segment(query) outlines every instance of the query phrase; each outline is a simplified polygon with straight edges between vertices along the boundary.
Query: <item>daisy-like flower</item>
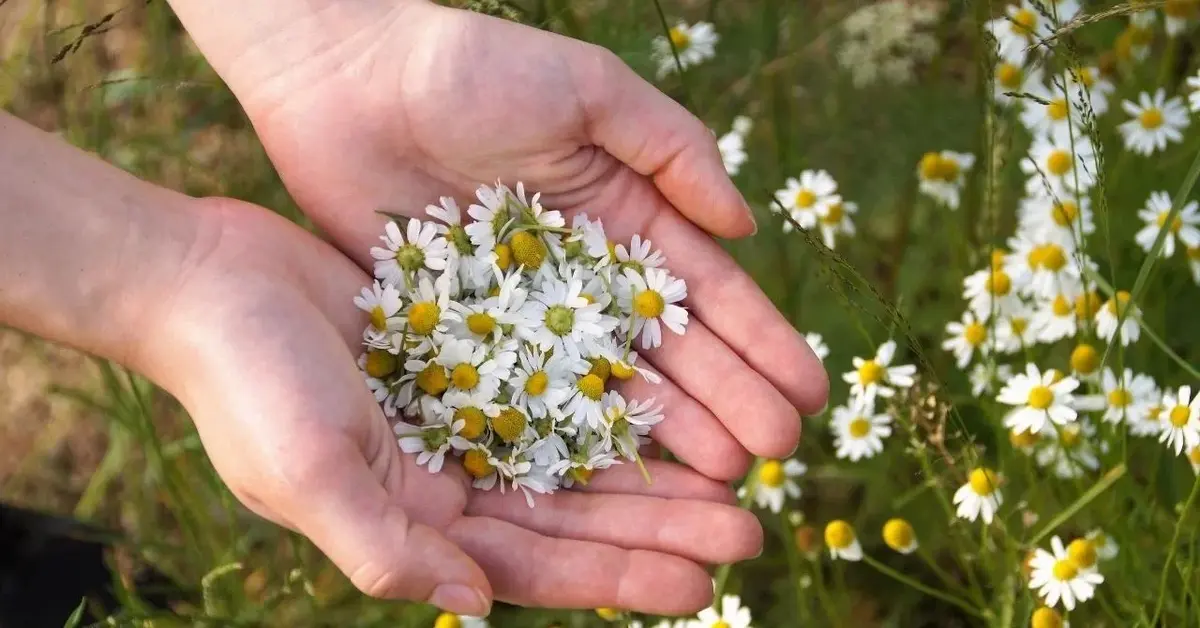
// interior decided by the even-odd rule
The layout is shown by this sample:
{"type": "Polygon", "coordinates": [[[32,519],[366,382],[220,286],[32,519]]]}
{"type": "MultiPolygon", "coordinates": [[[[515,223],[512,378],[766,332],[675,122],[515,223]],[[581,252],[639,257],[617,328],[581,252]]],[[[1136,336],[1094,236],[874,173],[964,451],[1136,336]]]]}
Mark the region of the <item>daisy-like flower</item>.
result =
{"type": "Polygon", "coordinates": [[[370,289],[363,287],[361,295],[353,298],[354,305],[369,315],[369,325],[364,331],[363,341],[366,345],[373,348],[386,349],[391,347],[389,332],[399,329],[401,322],[398,316],[403,304],[400,292],[394,285],[384,285],[376,280],[370,289]]]}
{"type": "Polygon", "coordinates": [[[863,556],[862,548],[853,528],[850,524],[842,520],[835,520],[827,524],[824,533],[825,542],[829,549],[832,558],[850,561],[860,561],[863,556]]]}
{"type": "Polygon", "coordinates": [[[1036,85],[1040,85],[1042,80],[1042,73],[1037,68],[1025,68],[1018,64],[1002,60],[996,65],[993,75],[994,98],[998,104],[1006,106],[1017,100],[1011,94],[1018,94],[1027,93],[1036,85]]]}
{"type": "MultiPolygon", "coordinates": [[[[825,170],[806,170],[801,173],[799,179],[788,178],[783,189],[776,192],[775,196],[778,206],[772,205],[772,211],[778,211],[780,205],[803,229],[810,229],[816,226],[819,214],[824,212],[824,208],[841,200],[837,193],[837,183],[825,170]]],[[[784,224],[784,232],[790,231],[793,227],[790,222],[784,224]]]]}
{"type": "Polygon", "coordinates": [[[1044,468],[1049,467],[1057,478],[1066,479],[1081,477],[1099,468],[1100,462],[1093,444],[1096,429],[1084,420],[1060,426],[1057,433],[1051,433],[1041,440],[1045,443],[1037,453],[1036,458],[1038,465],[1044,468]]]}
{"type": "Polygon", "coordinates": [[[1050,298],[1057,294],[1075,295],[1081,293],[1083,286],[1081,268],[1093,266],[1091,262],[1075,250],[1073,243],[1064,244],[1051,241],[1036,241],[1027,233],[1019,233],[1008,241],[1013,250],[1005,270],[1010,274],[1019,292],[1024,295],[1041,298],[1050,298]]]}
{"type": "Polygon", "coordinates": [[[953,209],[959,208],[961,192],[965,182],[966,173],[973,167],[975,158],[970,154],[944,150],[939,152],[931,152],[924,154],[918,165],[919,191],[934,199],[939,203],[953,209]]]}
{"type": "Polygon", "coordinates": [[[547,474],[563,477],[563,485],[569,488],[578,482],[583,485],[587,484],[595,471],[605,469],[620,463],[617,452],[611,449],[603,439],[598,439],[585,451],[581,451],[569,457],[565,457],[548,466],[547,474]]]}
{"type": "Polygon", "coordinates": [[[1133,119],[1118,125],[1127,149],[1142,155],[1147,156],[1165,149],[1169,142],[1182,142],[1182,133],[1189,125],[1187,108],[1180,97],[1167,98],[1165,90],[1159,88],[1153,95],[1144,92],[1139,95],[1138,102],[1122,101],[1122,107],[1133,119]]]}
{"type": "Polygon", "coordinates": [[[497,363],[490,359],[488,347],[468,339],[459,339],[449,338],[441,346],[435,361],[445,367],[450,374],[450,387],[446,394],[451,395],[455,393],[477,393],[491,400],[499,390],[501,379],[496,373],[497,363]]]}
{"type": "Polygon", "coordinates": [[[540,289],[532,294],[522,311],[525,318],[544,323],[528,333],[528,339],[544,351],[553,349],[556,354],[564,353],[572,358],[580,357],[583,349],[581,345],[587,341],[597,339],[614,329],[618,321],[612,317],[602,314],[600,304],[589,302],[582,294],[583,283],[575,278],[569,282],[549,278],[542,282],[540,289]]]}
{"type": "Polygon", "coordinates": [[[1187,78],[1187,85],[1192,91],[1188,94],[1189,107],[1192,112],[1196,112],[1200,111],[1200,72],[1198,74],[1187,78]]]}
{"type": "Polygon", "coordinates": [[[1097,572],[1083,569],[1071,559],[1061,539],[1056,536],[1051,539],[1052,553],[1038,547],[1030,563],[1032,570],[1029,586],[1050,607],[1056,607],[1060,602],[1068,611],[1074,609],[1077,603],[1086,601],[1093,597],[1096,586],[1104,582],[1103,576],[1097,572]]]}
{"type": "Polygon", "coordinates": [[[1200,247],[1200,203],[1193,200],[1184,205],[1172,221],[1170,214],[1173,204],[1170,194],[1164,191],[1156,191],[1151,194],[1144,209],[1139,210],[1138,215],[1146,224],[1135,236],[1135,240],[1140,247],[1148,253],[1152,250],[1160,231],[1166,228],[1166,234],[1161,252],[1161,257],[1170,257],[1176,252],[1176,239],[1189,249],[1200,247]]]}
{"type": "Polygon", "coordinates": [[[1076,538],[1067,545],[1067,554],[1070,560],[1074,562],[1081,570],[1090,571],[1095,571],[1100,558],[1096,548],[1090,539],[1086,538],[1076,538]]]}
{"type": "Polygon", "coordinates": [[[858,210],[857,204],[849,201],[840,201],[825,206],[823,211],[819,211],[818,222],[823,241],[826,247],[834,250],[836,242],[836,237],[840,234],[849,237],[855,235],[856,230],[851,218],[858,210]]]}
{"type": "Polygon", "coordinates": [[[718,139],[718,148],[727,173],[731,176],[736,176],[748,158],[745,148],[745,140],[752,127],[752,122],[750,118],[745,116],[738,116],[734,120],[730,131],[718,139]]]}
{"type": "Polygon", "coordinates": [[[715,46],[720,38],[711,22],[698,22],[692,25],[679,20],[669,31],[669,36],[656,36],[652,43],[652,56],[658,66],[658,77],[662,78],[678,70],[680,65],[684,69],[697,65],[715,56],[715,46]],[[678,56],[678,66],[675,60],[678,56]]]}
{"type": "Polygon", "coordinates": [[[640,272],[648,268],[659,268],[667,261],[660,250],[653,249],[650,241],[635,234],[632,238],[628,249],[622,244],[615,244],[613,247],[616,263],[627,269],[632,269],[640,272]]]}
{"type": "Polygon", "coordinates": [[[1152,377],[1144,374],[1134,374],[1132,369],[1126,368],[1119,379],[1111,368],[1106,368],[1101,378],[1101,386],[1105,411],[1102,418],[1105,422],[1116,423],[1124,422],[1130,425],[1145,422],[1150,409],[1161,397],[1160,392],[1152,377]]]}
{"type": "Polygon", "coordinates": [[[971,311],[981,320],[988,320],[994,315],[1002,316],[1018,311],[1023,307],[1012,278],[1004,268],[993,266],[968,275],[964,280],[964,296],[971,311]]]}
{"type": "Polygon", "coordinates": [[[1074,337],[1077,332],[1078,318],[1071,297],[1060,292],[1051,299],[1039,301],[1032,314],[1031,325],[1038,341],[1045,343],[1053,343],[1064,338],[1074,337]]]}
{"type": "Polygon", "coordinates": [[[1024,98],[1020,120],[1033,136],[1048,133],[1069,133],[1072,126],[1078,136],[1083,134],[1081,127],[1082,113],[1079,107],[1082,95],[1065,78],[1052,76],[1050,86],[1039,84],[1030,85],[1029,94],[1035,98],[1024,98]]]}
{"type": "MultiPolygon", "coordinates": [[[[444,273],[435,281],[431,281],[428,275],[421,275],[414,289],[408,294],[410,305],[400,317],[398,324],[406,329],[404,336],[424,337],[423,343],[420,347],[413,350],[413,354],[422,354],[430,348],[428,339],[436,333],[446,333],[448,324],[458,318],[449,307],[450,299],[450,276],[444,273]]],[[[401,335],[394,335],[393,339],[400,339],[401,335]]]]}
{"type": "Polygon", "coordinates": [[[1102,561],[1106,561],[1115,558],[1119,553],[1119,546],[1113,538],[1101,529],[1097,528],[1088,532],[1085,537],[1092,545],[1097,556],[1102,561]]]}
{"type": "Polygon", "coordinates": [[[1064,377],[1057,371],[1049,369],[1042,373],[1034,363],[1027,363],[1025,373],[1016,375],[1004,385],[997,397],[998,402],[1017,408],[1004,421],[1004,425],[1012,430],[1040,433],[1047,427],[1047,421],[1062,426],[1077,419],[1077,412],[1072,406],[1074,399],[1072,393],[1080,384],[1074,377],[1064,377]]]}
{"type": "Polygon", "coordinates": [[[1008,354],[1015,354],[1036,343],[1036,331],[1031,322],[1032,312],[1026,307],[1022,307],[1008,314],[999,317],[995,324],[995,348],[999,353],[1008,354]]]}
{"type": "Polygon", "coordinates": [[[1103,116],[1109,109],[1109,97],[1115,92],[1116,86],[1101,73],[1098,67],[1081,67],[1067,73],[1067,83],[1069,87],[1077,90],[1081,98],[1089,104],[1093,113],[1097,116],[1103,116]]]}
{"type": "Polygon", "coordinates": [[[1165,0],[1162,9],[1165,19],[1165,28],[1168,35],[1173,37],[1181,35],[1187,31],[1195,22],[1200,15],[1200,3],[1195,0],[1165,0]]]}
{"type": "Polygon", "coordinates": [[[462,615],[458,615],[453,613],[443,612],[436,619],[432,628],[489,628],[488,622],[482,618],[462,615]]]}
{"type": "Polygon", "coordinates": [[[1036,137],[1031,145],[1028,156],[1020,161],[1021,170],[1030,177],[1025,188],[1031,196],[1048,195],[1058,198],[1074,198],[1087,193],[1095,183],[1095,149],[1086,134],[1058,132],[1036,137]]]}
{"type": "Polygon", "coordinates": [[[1052,608],[1046,607],[1039,607],[1032,613],[1030,627],[1033,628],[1069,628],[1069,622],[1065,621],[1061,614],[1052,608]]]}
{"type": "Polygon", "coordinates": [[[918,548],[918,542],[912,525],[903,518],[892,518],[885,523],[882,530],[882,536],[886,545],[895,551],[902,554],[910,554],[918,548]]]}
{"type": "Polygon", "coordinates": [[[987,468],[976,468],[970,472],[967,483],[957,489],[952,499],[957,508],[956,513],[958,517],[971,521],[982,518],[985,524],[990,524],[1003,501],[1002,493],[1000,491],[1001,479],[995,472],[987,468]]]}
{"type": "MultiPolygon", "coordinates": [[[[504,257],[511,263],[511,249],[508,244],[499,245],[497,237],[514,221],[509,206],[513,195],[507,186],[498,182],[494,188],[484,185],[476,189],[476,196],[479,203],[468,206],[468,214],[474,221],[464,227],[472,242],[477,248],[477,255],[486,256],[502,252],[504,257]]],[[[501,264],[501,269],[506,271],[507,264],[501,264]]]]}
{"type": "Polygon", "coordinates": [[[892,434],[891,417],[886,413],[876,413],[873,395],[861,395],[852,398],[848,405],[835,408],[832,413],[832,420],[830,426],[834,433],[834,441],[837,457],[855,462],[875,456],[883,450],[883,440],[892,434]]]}
{"type": "Polygon", "coordinates": [[[765,460],[759,465],[753,485],[750,489],[753,493],[754,500],[759,508],[767,509],[776,514],[781,513],[786,498],[797,499],[801,496],[801,489],[796,480],[804,475],[807,471],[807,466],[799,461],[791,459],[785,461],[775,460],[765,460]]]}
{"type": "Polygon", "coordinates": [[[479,342],[497,344],[507,335],[522,337],[528,334],[538,322],[525,317],[523,309],[528,297],[527,290],[518,286],[522,278],[520,273],[515,269],[506,276],[502,275],[497,267],[493,267],[492,271],[497,278],[497,291],[495,295],[468,305],[457,301],[451,302],[449,306],[459,319],[453,326],[457,336],[470,338],[479,342]]]}
{"type": "Polygon", "coordinates": [[[1193,398],[1191,386],[1181,386],[1176,393],[1169,391],[1163,396],[1162,406],[1165,420],[1159,440],[1175,451],[1176,455],[1200,445],[1200,394],[1193,398]]]}
{"type": "Polygon", "coordinates": [[[1040,195],[1026,198],[1021,204],[1019,218],[1021,231],[1028,233],[1032,240],[1057,244],[1073,251],[1083,242],[1084,238],[1094,232],[1095,228],[1089,197],[1082,197],[1077,200],[1040,195]]]}
{"type": "Polygon", "coordinates": [[[735,595],[724,595],[720,601],[720,609],[710,608],[700,611],[695,621],[690,624],[690,628],[750,628],[752,619],[750,609],[742,605],[740,598],[735,595]]]}
{"type": "Polygon", "coordinates": [[[1114,336],[1119,336],[1120,343],[1125,347],[1134,342],[1140,337],[1140,327],[1139,320],[1141,316],[1140,310],[1131,301],[1131,296],[1129,292],[1121,290],[1115,293],[1095,315],[1095,329],[1098,336],[1107,342],[1111,342],[1114,336]],[[1119,331],[1117,326],[1123,311],[1125,319],[1120,322],[1119,331]]]}
{"type": "Polygon", "coordinates": [[[402,421],[395,424],[393,429],[398,438],[398,443],[402,451],[409,454],[418,454],[416,459],[417,465],[428,465],[429,473],[439,473],[444,463],[445,455],[452,446],[458,449],[469,449],[471,444],[456,434],[463,428],[461,424],[448,425],[444,423],[438,423],[422,426],[417,426],[402,421]]]}
{"type": "Polygon", "coordinates": [[[530,509],[534,506],[533,493],[545,494],[553,491],[556,484],[552,476],[547,473],[545,468],[534,466],[531,462],[521,459],[519,452],[515,451],[508,459],[497,461],[496,470],[502,479],[499,483],[502,494],[506,491],[505,479],[513,491],[521,490],[530,509]]]}
{"type": "Polygon", "coordinates": [[[830,355],[830,350],[827,344],[825,343],[821,334],[813,332],[805,333],[804,339],[818,359],[823,362],[830,355]]]}
{"type": "Polygon", "coordinates": [[[946,332],[949,337],[943,341],[942,348],[954,354],[958,368],[966,368],[977,351],[982,355],[986,355],[989,351],[987,326],[976,318],[972,312],[968,311],[963,314],[961,322],[957,321],[949,322],[946,326],[946,332]]]}
{"type": "Polygon", "coordinates": [[[1024,0],[1018,5],[1009,5],[1005,7],[1005,14],[987,22],[985,27],[997,41],[999,58],[1018,66],[1024,66],[1028,50],[1038,39],[1043,38],[1051,33],[1051,23],[1029,0],[1024,0]]]}
{"type": "Polygon", "coordinates": [[[1092,381],[1099,378],[1100,374],[1098,371],[1102,357],[1099,352],[1093,345],[1086,342],[1079,342],[1070,353],[1069,362],[1072,373],[1080,380],[1092,381]]]}
{"type": "Polygon", "coordinates": [[[916,369],[914,365],[891,365],[897,347],[895,341],[889,340],[878,347],[874,358],[865,359],[858,357],[853,358],[854,371],[843,374],[843,380],[851,384],[850,394],[861,397],[892,397],[898,388],[907,388],[913,385],[916,369]]]}
{"type": "Polygon", "coordinates": [[[533,418],[538,419],[546,416],[552,408],[556,409],[572,395],[571,376],[581,377],[589,372],[591,365],[584,359],[574,359],[556,354],[550,355],[535,348],[524,348],[519,353],[519,363],[514,369],[509,384],[512,391],[511,404],[524,408],[533,418]]]}
{"type": "Polygon", "coordinates": [[[395,221],[385,224],[385,233],[381,238],[385,247],[371,247],[370,253],[375,260],[374,271],[376,278],[396,286],[411,285],[412,278],[421,270],[441,271],[445,269],[449,252],[447,242],[438,232],[438,224],[413,218],[409,220],[404,232],[395,221]]]}
{"type": "Polygon", "coordinates": [[[611,443],[620,454],[632,461],[636,461],[638,457],[638,449],[648,441],[648,435],[652,428],[663,420],[662,406],[655,405],[655,398],[642,401],[627,402],[618,392],[606,392],[602,399],[602,408],[606,440],[611,443]]]}
{"type": "Polygon", "coordinates": [[[651,349],[662,345],[662,327],[665,326],[673,332],[682,335],[685,331],[688,320],[687,310],[677,304],[687,297],[685,282],[671,276],[663,269],[647,268],[644,275],[627,267],[622,277],[618,279],[618,303],[623,311],[631,313],[632,336],[641,335],[641,345],[643,349],[651,349]]]}

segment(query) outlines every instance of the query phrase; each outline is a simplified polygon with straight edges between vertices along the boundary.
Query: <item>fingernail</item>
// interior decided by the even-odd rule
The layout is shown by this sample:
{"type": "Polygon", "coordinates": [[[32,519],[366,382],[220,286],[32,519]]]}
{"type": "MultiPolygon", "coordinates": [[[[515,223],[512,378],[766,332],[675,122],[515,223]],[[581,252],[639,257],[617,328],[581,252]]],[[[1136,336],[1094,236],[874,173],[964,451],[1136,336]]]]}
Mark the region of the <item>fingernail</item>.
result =
{"type": "Polygon", "coordinates": [[[429,603],[443,610],[457,614],[479,617],[485,617],[490,611],[491,604],[487,597],[479,590],[468,586],[456,584],[444,584],[436,587],[428,600],[429,603]]]}
{"type": "Polygon", "coordinates": [[[752,236],[757,234],[758,230],[758,225],[753,211],[749,204],[743,199],[743,204],[746,212],[752,224],[753,229],[750,235],[752,236]]]}

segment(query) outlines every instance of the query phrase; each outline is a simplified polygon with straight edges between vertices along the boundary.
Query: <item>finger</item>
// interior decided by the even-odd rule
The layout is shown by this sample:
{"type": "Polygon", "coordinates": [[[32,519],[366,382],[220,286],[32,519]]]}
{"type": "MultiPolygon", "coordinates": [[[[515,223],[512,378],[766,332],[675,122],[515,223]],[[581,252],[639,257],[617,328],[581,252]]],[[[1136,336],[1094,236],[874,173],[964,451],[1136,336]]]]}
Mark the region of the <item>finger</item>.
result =
{"type": "MultiPolygon", "coordinates": [[[[744,474],[750,463],[750,457],[747,451],[714,414],[706,407],[666,378],[659,384],[651,384],[636,374],[633,379],[621,383],[620,390],[626,397],[634,399],[654,399],[663,406],[665,419],[651,429],[651,437],[698,471],[715,479],[732,480],[744,474]]],[[[649,367],[639,362],[639,367],[649,367]]]]}
{"type": "MultiPolygon", "coordinates": [[[[490,609],[491,587],[482,569],[457,546],[433,528],[410,519],[403,508],[393,502],[352,441],[343,437],[330,438],[325,432],[319,444],[295,453],[297,464],[289,473],[290,494],[304,497],[286,511],[287,517],[307,536],[366,594],[381,598],[426,601],[449,611],[471,615],[485,615],[490,609]]],[[[399,465],[398,451],[393,463],[399,465]]]]}
{"type": "Polygon", "coordinates": [[[756,229],[752,212],[726,172],[713,134],[698,118],[640,77],[615,55],[603,48],[581,45],[571,49],[572,57],[569,62],[577,94],[589,125],[590,140],[641,175],[650,177],[665,198],[685,216],[706,231],[722,237],[741,237],[752,234],[756,229]]]}
{"type": "Polygon", "coordinates": [[[550,537],[600,543],[633,550],[647,550],[668,553],[702,563],[730,563],[753,557],[762,549],[763,529],[754,515],[735,506],[704,501],[617,494],[592,494],[564,491],[538,497],[534,508],[528,507],[523,495],[513,492],[486,491],[473,493],[467,507],[468,515],[498,518],[550,537]]]}
{"type": "Polygon", "coordinates": [[[651,480],[648,484],[637,466],[626,462],[606,469],[596,471],[585,486],[576,485],[575,490],[590,493],[608,493],[631,494],[678,499],[701,500],[729,504],[737,502],[733,491],[728,485],[712,480],[684,465],[642,457],[642,461],[651,480]]]}
{"type": "Polygon", "coordinates": [[[450,527],[446,533],[481,565],[494,585],[496,598],[518,605],[560,608],[592,608],[609,607],[662,615],[684,615],[697,612],[710,604],[713,592],[710,576],[696,563],[680,557],[653,551],[623,549],[600,543],[552,538],[499,519],[484,517],[464,517],[450,527]]]}

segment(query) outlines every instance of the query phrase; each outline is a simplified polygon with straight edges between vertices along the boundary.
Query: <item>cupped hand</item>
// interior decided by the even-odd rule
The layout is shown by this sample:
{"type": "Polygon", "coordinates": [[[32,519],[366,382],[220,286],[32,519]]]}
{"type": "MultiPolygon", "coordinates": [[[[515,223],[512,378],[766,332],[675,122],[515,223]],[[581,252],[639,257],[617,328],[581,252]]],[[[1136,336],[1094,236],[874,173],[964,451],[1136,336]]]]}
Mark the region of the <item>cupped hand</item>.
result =
{"type": "MultiPolygon", "coordinates": [[[[545,205],[601,218],[610,236],[619,241],[639,233],[665,252],[670,270],[687,281],[693,321],[685,337],[673,337],[647,357],[668,379],[653,392],[666,407],[668,417],[652,435],[683,461],[711,477],[729,480],[746,471],[750,454],[784,457],[796,447],[800,429],[798,413],[816,413],[827,401],[828,379],[818,359],[762,292],[710,236],[741,237],[754,231],[752,213],[725,173],[712,134],[698,119],[640,78],[608,50],[517,24],[422,1],[382,2],[320,3],[322,10],[271,25],[271,32],[255,37],[250,26],[228,37],[194,32],[201,47],[243,103],[288,188],[310,217],[365,269],[371,267],[368,252],[382,230],[377,208],[415,215],[441,194],[466,200],[478,184],[500,180],[542,192],[545,205]]],[[[202,21],[202,16],[182,11],[185,24],[202,21]]]]}
{"type": "Polygon", "coordinates": [[[485,614],[493,598],[523,605],[558,607],[617,607],[663,614],[690,613],[709,604],[713,586],[701,564],[737,561],[760,552],[763,534],[754,516],[731,505],[729,489],[682,466],[650,459],[654,483],[646,486],[636,468],[626,464],[597,473],[584,492],[565,490],[539,497],[531,510],[520,493],[471,490],[465,471],[449,460],[440,474],[432,474],[399,451],[394,434],[355,365],[365,321],[351,300],[370,279],[351,261],[326,244],[268,211],[233,200],[196,200],[201,229],[173,294],[163,296],[161,328],[146,331],[146,364],[157,365],[151,376],[179,398],[190,412],[215,467],[239,499],[258,514],[307,535],[362,591],[376,596],[426,601],[463,614],[485,614]]]}

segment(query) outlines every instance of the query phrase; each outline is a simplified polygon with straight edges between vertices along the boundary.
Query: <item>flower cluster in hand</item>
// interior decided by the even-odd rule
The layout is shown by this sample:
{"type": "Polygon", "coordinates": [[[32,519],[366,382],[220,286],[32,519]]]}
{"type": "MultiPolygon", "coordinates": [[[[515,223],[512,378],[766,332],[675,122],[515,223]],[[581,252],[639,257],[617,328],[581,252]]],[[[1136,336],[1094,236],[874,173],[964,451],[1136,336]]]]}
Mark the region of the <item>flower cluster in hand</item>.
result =
{"type": "Polygon", "coordinates": [[[359,364],[370,390],[394,424],[400,447],[432,472],[440,472],[447,454],[458,456],[478,489],[522,490],[531,507],[532,495],[587,482],[593,472],[629,459],[641,465],[638,450],[664,414],[653,400],[626,400],[612,385],[637,376],[656,384],[660,376],[638,364],[638,350],[661,346],[664,328],[683,335],[689,315],[682,305],[687,285],[664,269],[665,257],[636,234],[628,245],[610,242],[600,221],[577,213],[569,225],[562,213],[544,208],[537,194],[527,197],[522,183],[513,190],[499,183],[477,189],[478,202],[462,212],[452,198],[426,208],[430,219],[387,223],[381,246],[373,248],[375,282],[353,301],[369,318],[359,364]]]}

